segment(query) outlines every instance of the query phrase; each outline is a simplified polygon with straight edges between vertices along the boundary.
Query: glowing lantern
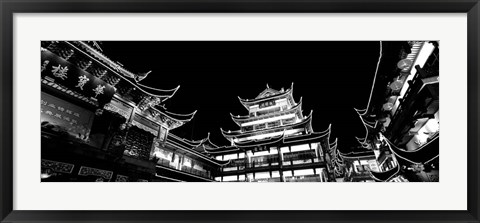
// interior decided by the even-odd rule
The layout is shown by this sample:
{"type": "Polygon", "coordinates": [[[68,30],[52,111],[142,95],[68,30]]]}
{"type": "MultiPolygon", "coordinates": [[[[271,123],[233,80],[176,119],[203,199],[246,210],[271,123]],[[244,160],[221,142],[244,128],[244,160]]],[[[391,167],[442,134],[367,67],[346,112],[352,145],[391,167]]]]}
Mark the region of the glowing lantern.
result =
{"type": "Polygon", "coordinates": [[[412,66],[413,62],[411,60],[407,59],[404,59],[400,60],[397,64],[397,66],[398,68],[403,70],[404,69],[408,67],[412,66]]]}
{"type": "Polygon", "coordinates": [[[403,85],[403,81],[399,80],[395,80],[397,81],[392,82],[389,87],[390,87],[392,91],[397,91],[401,89],[403,85]]]}

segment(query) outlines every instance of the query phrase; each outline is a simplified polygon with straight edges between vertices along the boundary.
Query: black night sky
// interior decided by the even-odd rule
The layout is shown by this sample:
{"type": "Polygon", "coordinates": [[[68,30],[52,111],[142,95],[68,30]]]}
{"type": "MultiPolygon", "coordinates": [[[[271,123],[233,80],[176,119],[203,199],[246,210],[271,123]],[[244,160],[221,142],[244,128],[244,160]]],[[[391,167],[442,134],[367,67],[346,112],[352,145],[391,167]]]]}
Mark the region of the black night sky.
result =
{"type": "Polygon", "coordinates": [[[229,41],[162,41],[154,42],[146,41],[136,42],[132,41],[124,42],[103,41],[100,46],[108,57],[123,64],[126,69],[134,73],[153,71],[141,83],[155,88],[168,89],[181,86],[174,96],[165,102],[165,107],[170,111],[176,113],[189,113],[199,110],[191,122],[171,132],[186,139],[198,140],[206,137],[210,131],[212,141],[218,145],[227,145],[228,141],[222,135],[219,129],[236,130],[240,128],[230,119],[230,113],[237,115],[246,115],[247,111],[240,103],[237,96],[246,99],[253,99],[268,86],[279,91],[282,87],[286,90],[294,82],[293,96],[297,102],[303,96],[303,114],[308,115],[313,108],[313,131],[323,131],[332,123],[331,143],[337,136],[339,147],[349,148],[355,145],[355,136],[364,137],[365,129],[353,108],[364,109],[367,104],[379,55],[379,42],[279,41],[245,41],[241,42],[229,41]]]}

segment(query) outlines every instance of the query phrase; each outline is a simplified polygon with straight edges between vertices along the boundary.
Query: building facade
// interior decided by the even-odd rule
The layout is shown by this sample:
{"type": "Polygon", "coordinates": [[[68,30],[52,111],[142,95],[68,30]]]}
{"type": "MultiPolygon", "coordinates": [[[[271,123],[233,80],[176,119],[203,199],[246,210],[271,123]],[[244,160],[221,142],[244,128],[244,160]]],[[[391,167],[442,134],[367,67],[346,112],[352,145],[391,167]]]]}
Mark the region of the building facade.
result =
{"type": "Polygon", "coordinates": [[[322,132],[314,132],[312,128],[312,112],[307,116],[302,115],[302,100],[295,102],[293,96],[293,83],[289,89],[276,90],[268,87],[253,100],[246,100],[239,98],[240,102],[247,110],[249,114],[242,116],[231,115],[233,121],[239,126],[240,130],[230,131],[221,130],[224,137],[230,141],[231,145],[227,146],[218,146],[207,140],[202,145],[204,151],[219,160],[228,161],[227,165],[222,166],[214,180],[224,182],[320,182],[335,181],[341,171],[340,166],[335,165],[336,155],[336,142],[330,143],[330,126],[322,132]]]}
{"type": "MultiPolygon", "coordinates": [[[[380,53],[379,62],[372,86],[370,97],[365,109],[356,109],[358,115],[365,128],[365,136],[357,138],[360,147],[373,153],[377,162],[378,170],[370,170],[371,178],[377,181],[439,181],[439,112],[439,43],[435,41],[404,41],[402,42],[380,42],[380,53]]],[[[353,153],[360,150],[354,148],[353,153]]]]}
{"type": "Polygon", "coordinates": [[[97,42],[69,41],[41,41],[41,181],[112,181],[116,182],[133,181],[213,181],[213,173],[226,163],[197,152],[191,149],[193,142],[181,139],[170,133],[170,130],[177,128],[190,121],[196,113],[178,114],[169,111],[161,104],[172,97],[178,89],[165,90],[153,88],[140,83],[150,72],[136,74],[129,71],[120,64],[109,59],[102,51],[97,42]]]}

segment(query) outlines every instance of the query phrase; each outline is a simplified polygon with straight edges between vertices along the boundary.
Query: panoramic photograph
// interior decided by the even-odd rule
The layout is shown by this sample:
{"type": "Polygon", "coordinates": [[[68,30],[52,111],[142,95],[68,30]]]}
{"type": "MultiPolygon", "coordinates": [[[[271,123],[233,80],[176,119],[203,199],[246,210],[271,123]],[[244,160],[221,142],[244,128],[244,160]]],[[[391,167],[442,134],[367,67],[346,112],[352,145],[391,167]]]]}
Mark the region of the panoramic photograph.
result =
{"type": "Polygon", "coordinates": [[[439,41],[423,40],[388,41],[88,41],[50,40],[41,42],[41,101],[40,112],[41,134],[41,182],[312,182],[439,182],[439,41]]]}

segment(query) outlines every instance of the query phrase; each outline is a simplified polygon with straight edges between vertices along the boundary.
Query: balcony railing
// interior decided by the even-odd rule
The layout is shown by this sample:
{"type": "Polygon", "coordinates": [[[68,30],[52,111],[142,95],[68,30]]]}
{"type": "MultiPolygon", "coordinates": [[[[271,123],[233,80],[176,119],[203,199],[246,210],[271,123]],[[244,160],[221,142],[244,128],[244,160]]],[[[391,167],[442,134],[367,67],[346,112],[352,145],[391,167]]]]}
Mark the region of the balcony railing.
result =
{"type": "Polygon", "coordinates": [[[317,182],[321,181],[321,179],[319,175],[308,175],[304,176],[295,176],[285,177],[285,182],[317,182]]]}
{"type": "Polygon", "coordinates": [[[178,168],[177,167],[178,164],[176,164],[168,160],[160,158],[157,162],[157,165],[159,165],[167,167],[178,170],[182,172],[189,173],[194,175],[199,176],[210,179],[213,179],[210,172],[205,170],[205,171],[195,169],[191,167],[185,166],[180,166],[182,167],[178,168]]]}
{"type": "Polygon", "coordinates": [[[323,157],[318,157],[314,150],[310,150],[306,151],[302,151],[289,153],[284,153],[284,159],[280,161],[280,157],[277,155],[270,155],[262,157],[253,157],[251,161],[247,163],[247,159],[236,159],[231,161],[228,165],[224,167],[223,171],[225,172],[236,171],[240,171],[246,169],[269,167],[279,166],[281,163],[284,166],[307,164],[323,162],[323,157]]]}

